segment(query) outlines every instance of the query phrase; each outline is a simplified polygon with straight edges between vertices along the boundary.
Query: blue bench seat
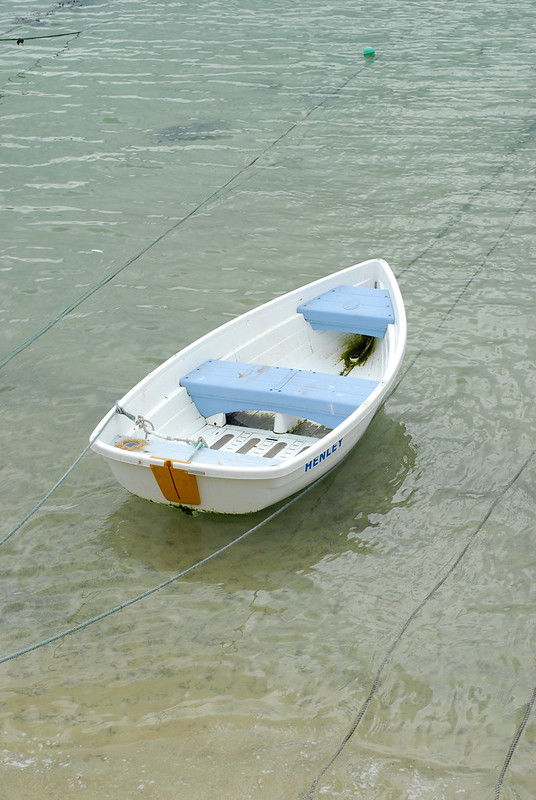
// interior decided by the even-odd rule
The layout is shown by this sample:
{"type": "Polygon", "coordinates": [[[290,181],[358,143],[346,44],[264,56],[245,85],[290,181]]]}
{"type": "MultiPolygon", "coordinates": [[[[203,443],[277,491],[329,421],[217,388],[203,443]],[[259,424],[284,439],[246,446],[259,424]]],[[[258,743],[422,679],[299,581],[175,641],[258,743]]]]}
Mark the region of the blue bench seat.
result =
{"type": "Polygon", "coordinates": [[[206,417],[216,414],[237,411],[264,411],[277,412],[311,420],[327,427],[334,428],[361,405],[379,383],[376,381],[289,368],[218,360],[208,360],[179,381],[185,388],[201,414],[206,417]]]}
{"type": "Polygon", "coordinates": [[[341,285],[329,291],[298,306],[297,311],[303,315],[310,323],[312,328],[318,330],[333,330],[341,332],[356,333],[383,338],[386,333],[388,324],[394,323],[395,317],[392,303],[389,291],[375,288],[341,285]]]}

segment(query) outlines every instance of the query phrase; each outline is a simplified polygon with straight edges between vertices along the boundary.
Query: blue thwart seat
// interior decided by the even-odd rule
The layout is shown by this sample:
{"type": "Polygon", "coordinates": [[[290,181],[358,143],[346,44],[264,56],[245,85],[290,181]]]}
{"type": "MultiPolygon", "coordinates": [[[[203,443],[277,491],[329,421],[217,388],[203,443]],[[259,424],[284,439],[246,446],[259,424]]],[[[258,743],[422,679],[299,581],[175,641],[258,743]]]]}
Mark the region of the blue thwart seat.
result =
{"type": "Polygon", "coordinates": [[[341,332],[356,333],[383,338],[386,333],[388,324],[396,322],[389,290],[341,285],[321,295],[298,306],[297,311],[303,315],[310,323],[312,328],[318,330],[333,330],[341,332]]]}
{"type": "Polygon", "coordinates": [[[216,360],[208,360],[181,379],[180,384],[185,388],[201,414],[206,417],[216,414],[237,411],[264,411],[277,412],[311,420],[327,427],[334,428],[361,405],[379,383],[376,381],[289,368],[216,360]]]}

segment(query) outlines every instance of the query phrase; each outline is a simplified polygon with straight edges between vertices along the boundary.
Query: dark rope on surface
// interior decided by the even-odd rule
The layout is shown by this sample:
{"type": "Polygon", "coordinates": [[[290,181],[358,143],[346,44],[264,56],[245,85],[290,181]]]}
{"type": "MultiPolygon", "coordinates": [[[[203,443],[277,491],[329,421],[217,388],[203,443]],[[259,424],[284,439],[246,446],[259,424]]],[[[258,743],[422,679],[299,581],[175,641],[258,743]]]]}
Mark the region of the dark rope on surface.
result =
{"type": "MultiPolygon", "coordinates": [[[[489,519],[499,502],[512,487],[522,474],[536,452],[536,448],[529,455],[511,479],[503,488],[490,505],[480,522],[470,535],[464,546],[454,561],[419,604],[412,611],[389,646],[375,674],[367,696],[362,704],[349,729],[331,757],[315,778],[307,795],[307,800],[314,800],[321,780],[341,754],[355,733],[362,721],[370,704],[378,689],[381,677],[388,662],[408,629],[420,612],[446,582],[460,564],[479,533],[489,519]]],[[[515,748],[516,741],[511,751],[515,748]]]]}
{"type": "Polygon", "coordinates": [[[79,455],[75,459],[63,474],[41,499],[35,505],[0,541],[0,546],[4,544],[26,524],[31,519],[50,497],[61,485],[82,459],[85,454],[89,451],[92,446],[113,418],[111,416],[99,429],[79,455]]]}
{"type": "Polygon", "coordinates": [[[49,39],[61,37],[72,36],[77,36],[81,34],[81,31],[75,31],[71,32],[34,36],[22,36],[6,38],[0,38],[0,42],[16,42],[18,46],[24,44],[24,42],[28,40],[45,39],[49,39]]]}
{"type": "Polygon", "coordinates": [[[528,703],[523,717],[515,733],[509,748],[502,768],[495,787],[495,800],[500,800],[505,775],[508,769],[516,748],[522,735],[536,701],[536,686],[528,703]]]}

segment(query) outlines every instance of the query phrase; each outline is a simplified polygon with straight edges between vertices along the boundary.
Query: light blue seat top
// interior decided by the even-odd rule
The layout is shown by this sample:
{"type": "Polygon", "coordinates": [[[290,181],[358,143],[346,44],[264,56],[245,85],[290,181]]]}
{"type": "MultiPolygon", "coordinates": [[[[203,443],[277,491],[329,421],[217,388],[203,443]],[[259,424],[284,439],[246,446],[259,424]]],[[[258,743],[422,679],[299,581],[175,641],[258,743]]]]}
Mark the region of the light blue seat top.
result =
{"type": "Polygon", "coordinates": [[[310,420],[333,429],[362,404],[378,384],[376,381],[289,368],[216,360],[208,360],[181,379],[180,384],[185,388],[201,414],[206,417],[219,413],[249,410],[279,412],[310,420]]]}
{"type": "Polygon", "coordinates": [[[298,306],[297,311],[303,315],[309,322],[313,329],[324,330],[333,330],[341,332],[356,333],[383,338],[387,330],[387,325],[396,321],[389,291],[373,288],[341,285],[321,295],[298,306]]]}

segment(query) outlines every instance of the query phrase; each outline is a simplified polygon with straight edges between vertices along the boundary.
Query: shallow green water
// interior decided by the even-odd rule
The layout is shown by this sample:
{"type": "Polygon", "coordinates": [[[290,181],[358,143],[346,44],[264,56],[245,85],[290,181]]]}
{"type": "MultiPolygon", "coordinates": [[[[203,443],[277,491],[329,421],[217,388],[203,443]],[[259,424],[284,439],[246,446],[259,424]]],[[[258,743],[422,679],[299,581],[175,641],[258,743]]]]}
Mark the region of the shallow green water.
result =
{"type": "MultiPolygon", "coordinates": [[[[85,2],[39,8],[5,0],[0,11],[3,37],[81,30],[80,36],[1,44],[2,237],[0,242],[2,353],[8,355],[114,270],[124,268],[2,368],[2,537],[28,513],[82,451],[93,427],[117,398],[168,355],[223,321],[300,284],[369,257],[385,257],[398,275],[408,311],[409,341],[401,381],[360,444],[340,469],[237,545],[180,581],[75,634],[1,664],[2,784],[10,798],[175,798],[434,800],[534,797],[534,715],[529,716],[503,776],[504,764],[534,689],[534,440],[533,107],[533,53],[528,4],[521,2],[342,3],[173,2],[85,2]],[[377,48],[374,61],[362,59],[365,45],[377,48]]],[[[0,658],[53,636],[157,586],[266,519],[268,512],[242,517],[190,516],[131,497],[115,484],[104,463],[87,454],[37,514],[1,547],[2,617],[0,658]]]]}

